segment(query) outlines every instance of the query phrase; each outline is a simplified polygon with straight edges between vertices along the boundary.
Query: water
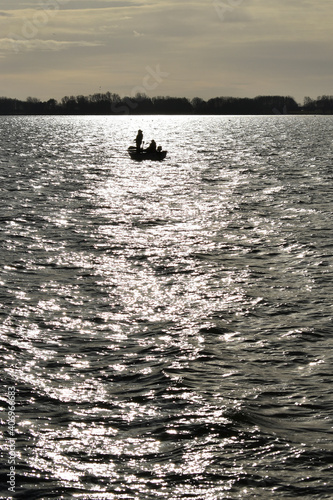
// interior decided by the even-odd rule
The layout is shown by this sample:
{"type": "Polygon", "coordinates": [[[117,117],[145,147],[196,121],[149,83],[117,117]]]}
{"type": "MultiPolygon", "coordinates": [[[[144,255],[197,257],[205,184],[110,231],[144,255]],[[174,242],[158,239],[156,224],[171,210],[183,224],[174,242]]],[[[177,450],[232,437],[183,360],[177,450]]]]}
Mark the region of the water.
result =
{"type": "Polygon", "coordinates": [[[333,499],[332,393],[332,287],[333,255],[332,213],[333,191],[332,145],[333,117],[0,117],[1,237],[1,331],[2,499],[11,497],[6,483],[10,465],[10,442],[15,449],[15,498],[44,499],[217,499],[272,498],[333,499]],[[140,127],[147,142],[153,137],[169,151],[163,163],[131,161],[126,153],[140,127]],[[15,429],[10,441],[8,418],[8,387],[15,389],[15,429]]]}

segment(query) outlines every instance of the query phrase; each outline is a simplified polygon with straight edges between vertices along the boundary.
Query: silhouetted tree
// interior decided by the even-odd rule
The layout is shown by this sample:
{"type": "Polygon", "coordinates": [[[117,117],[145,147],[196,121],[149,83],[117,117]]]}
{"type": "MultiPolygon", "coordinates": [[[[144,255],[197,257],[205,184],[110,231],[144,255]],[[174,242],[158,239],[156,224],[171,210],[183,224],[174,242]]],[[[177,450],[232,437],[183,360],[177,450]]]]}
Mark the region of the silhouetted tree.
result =
{"type": "Polygon", "coordinates": [[[40,99],[33,97],[27,97],[24,107],[24,112],[27,114],[43,114],[43,108],[44,108],[43,104],[40,100],[40,99]]]}
{"type": "Polygon", "coordinates": [[[206,114],[207,110],[207,104],[202,98],[196,97],[191,100],[191,104],[192,108],[194,114],[206,114]]]}
{"type": "Polygon", "coordinates": [[[333,114],[333,96],[323,95],[314,100],[309,97],[304,97],[304,103],[301,108],[291,96],[258,96],[254,98],[240,98],[224,96],[211,98],[207,101],[197,97],[190,100],[184,97],[159,96],[151,98],[144,93],[138,93],[134,96],[126,96],[122,98],[116,93],[107,92],[105,93],[96,93],[91,95],[65,96],[58,103],[54,98],[44,102],[34,97],[29,97],[24,101],[4,97],[0,97],[0,114],[102,114],[106,115],[133,114],[201,114],[224,115],[236,114],[241,115],[299,113],[325,113],[333,114]]]}
{"type": "Polygon", "coordinates": [[[333,110],[333,96],[326,95],[320,96],[318,96],[316,104],[317,111],[320,111],[321,113],[328,114],[332,114],[333,110]]]}

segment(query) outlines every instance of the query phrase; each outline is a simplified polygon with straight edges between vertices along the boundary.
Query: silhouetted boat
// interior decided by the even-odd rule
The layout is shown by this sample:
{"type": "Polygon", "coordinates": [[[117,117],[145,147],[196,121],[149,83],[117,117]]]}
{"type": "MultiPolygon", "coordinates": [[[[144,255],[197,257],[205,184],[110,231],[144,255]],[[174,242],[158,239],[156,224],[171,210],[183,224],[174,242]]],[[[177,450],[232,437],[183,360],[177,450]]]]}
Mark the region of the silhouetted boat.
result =
{"type": "Polygon", "coordinates": [[[137,152],[136,147],[132,146],[128,147],[128,152],[131,158],[134,160],[140,161],[145,160],[151,160],[158,161],[162,160],[166,157],[167,151],[163,151],[149,152],[142,151],[139,153],[137,152]]]}

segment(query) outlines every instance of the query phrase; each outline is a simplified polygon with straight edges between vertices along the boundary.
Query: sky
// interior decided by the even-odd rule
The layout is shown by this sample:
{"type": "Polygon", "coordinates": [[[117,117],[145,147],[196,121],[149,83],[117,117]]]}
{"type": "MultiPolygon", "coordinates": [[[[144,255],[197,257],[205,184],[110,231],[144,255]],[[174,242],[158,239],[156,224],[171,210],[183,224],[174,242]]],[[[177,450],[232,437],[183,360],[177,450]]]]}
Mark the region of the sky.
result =
{"type": "Polygon", "coordinates": [[[85,0],[0,0],[0,96],[22,99],[36,97],[42,100],[107,92],[116,93],[123,97],[143,93],[149,96],[201,97],[206,100],[218,96],[253,97],[260,95],[281,95],[294,97],[301,104],[305,95],[315,99],[322,94],[333,95],[333,0],[85,0]]]}

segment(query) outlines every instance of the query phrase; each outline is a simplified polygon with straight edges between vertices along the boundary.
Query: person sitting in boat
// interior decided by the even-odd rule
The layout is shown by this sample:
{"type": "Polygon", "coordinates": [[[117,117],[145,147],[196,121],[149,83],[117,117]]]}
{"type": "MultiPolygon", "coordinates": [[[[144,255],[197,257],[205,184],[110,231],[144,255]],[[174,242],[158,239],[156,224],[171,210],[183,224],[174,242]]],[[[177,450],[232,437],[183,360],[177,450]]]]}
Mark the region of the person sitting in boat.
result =
{"type": "Polygon", "coordinates": [[[146,148],[145,152],[148,153],[155,153],[157,148],[156,147],[156,143],[153,139],[148,147],[149,148],[146,148]]]}
{"type": "Polygon", "coordinates": [[[136,152],[139,153],[141,152],[141,146],[143,139],[143,135],[142,130],[138,130],[138,132],[135,140],[136,144],[136,152]]]}

